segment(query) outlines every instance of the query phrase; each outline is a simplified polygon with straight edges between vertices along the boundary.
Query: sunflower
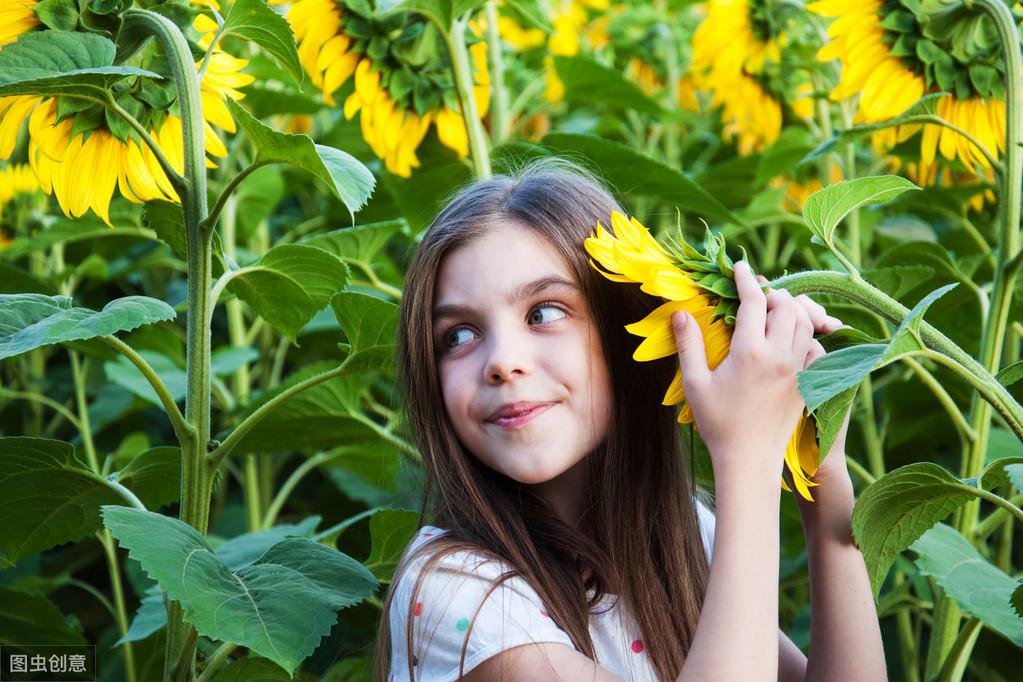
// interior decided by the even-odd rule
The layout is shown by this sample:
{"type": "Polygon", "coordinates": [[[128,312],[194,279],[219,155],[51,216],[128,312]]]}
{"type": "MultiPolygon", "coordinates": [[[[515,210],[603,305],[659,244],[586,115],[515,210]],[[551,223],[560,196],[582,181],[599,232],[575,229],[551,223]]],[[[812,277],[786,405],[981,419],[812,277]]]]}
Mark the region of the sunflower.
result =
{"type": "MultiPolygon", "coordinates": [[[[644,319],[626,326],[627,332],[644,338],[633,354],[635,361],[649,361],[671,356],[678,352],[671,323],[671,314],[681,310],[688,311],[696,319],[704,338],[708,367],[714,369],[728,356],[738,301],[729,260],[725,254],[723,239],[708,232],[708,255],[701,254],[681,239],[678,253],[671,253],[659,244],[639,221],[614,212],[611,217],[612,234],[598,222],[594,234],[585,240],[584,247],[592,259],[590,264],[606,278],[616,282],[640,284],[641,291],[667,300],[644,319]]],[[[817,485],[808,478],[817,470],[820,455],[815,428],[805,410],[786,449],[785,461],[797,489],[804,498],[813,500],[808,488],[817,485]]],[[[675,374],[662,401],[665,406],[685,403],[681,367],[675,374]]],[[[694,419],[689,404],[683,404],[678,417],[678,423],[692,423],[694,419]]],[[[790,491],[783,479],[782,487],[790,491]]]]}
{"type": "MultiPolygon", "coordinates": [[[[178,196],[152,151],[130,131],[109,125],[100,105],[72,114],[62,114],[59,98],[29,96],[0,97],[0,159],[8,159],[13,153],[22,124],[28,119],[28,160],[42,190],[55,197],[65,215],[76,218],[91,210],[110,226],[109,205],[116,187],[127,200],[138,203],[154,200],[179,201],[178,196]]],[[[201,83],[205,131],[205,151],[212,156],[225,157],[227,151],[213,124],[233,133],[235,124],[224,103],[224,98],[240,99],[243,95],[236,89],[252,82],[253,77],[239,72],[248,63],[214,48],[201,83]]],[[[147,124],[151,135],[176,171],[184,173],[183,131],[180,117],[170,112],[151,109],[136,101],[142,112],[138,118],[147,124]]],[[[195,27],[201,34],[200,44],[207,48],[217,25],[205,16],[196,18],[195,27]]]]}
{"type": "Polygon", "coordinates": [[[772,36],[764,22],[754,23],[749,0],[711,0],[706,16],[693,35],[691,73],[698,88],[713,92],[711,106],[722,109],[723,135],[726,142],[736,138],[739,154],[745,155],[762,150],[772,144],[779,136],[782,124],[782,102],[765,88],[764,77],[767,65],[780,63],[784,35],[772,36]]]}
{"type": "Polygon", "coordinates": [[[0,6],[0,47],[16,40],[20,35],[33,29],[41,24],[37,17],[35,10],[39,0],[5,0],[0,6]]]}
{"type": "MultiPolygon", "coordinates": [[[[354,77],[354,90],[343,103],[345,118],[352,119],[358,112],[363,138],[391,173],[408,178],[412,170],[421,166],[415,152],[433,123],[436,127],[440,141],[464,159],[469,153],[468,136],[450,69],[446,63],[415,58],[413,46],[434,38],[425,18],[406,13],[384,18],[363,14],[340,0],[297,0],[287,14],[299,45],[299,57],[312,82],[320,89],[327,104],[335,105],[334,94],[349,78],[354,77]]],[[[479,117],[485,117],[489,109],[490,86],[486,43],[478,40],[469,47],[474,74],[473,95],[479,117]]],[[[479,35],[479,26],[471,22],[469,27],[479,35]]]]}
{"type": "MultiPolygon", "coordinates": [[[[22,164],[14,164],[0,168],[0,225],[3,225],[3,214],[5,205],[10,203],[18,196],[36,193],[40,191],[40,186],[30,167],[22,164]]],[[[13,240],[0,229],[0,249],[13,240]]]]}
{"type": "MultiPolygon", "coordinates": [[[[837,101],[859,96],[856,123],[872,123],[898,117],[928,92],[948,92],[936,102],[936,114],[974,136],[995,156],[1004,150],[1005,128],[1005,106],[998,60],[992,59],[997,40],[986,34],[993,30],[974,9],[904,1],[860,0],[824,0],[806,5],[811,12],[835,19],[827,29],[831,41],[819,49],[819,61],[839,60],[842,76],[829,97],[837,101]]],[[[949,162],[958,159],[968,169],[990,170],[990,163],[974,144],[951,129],[935,125],[925,125],[921,137],[920,160],[925,168],[933,164],[938,153],[949,162]]],[[[907,139],[921,130],[921,126],[900,126],[898,131],[888,130],[876,137],[877,146],[892,146],[895,139],[907,139]]]]}

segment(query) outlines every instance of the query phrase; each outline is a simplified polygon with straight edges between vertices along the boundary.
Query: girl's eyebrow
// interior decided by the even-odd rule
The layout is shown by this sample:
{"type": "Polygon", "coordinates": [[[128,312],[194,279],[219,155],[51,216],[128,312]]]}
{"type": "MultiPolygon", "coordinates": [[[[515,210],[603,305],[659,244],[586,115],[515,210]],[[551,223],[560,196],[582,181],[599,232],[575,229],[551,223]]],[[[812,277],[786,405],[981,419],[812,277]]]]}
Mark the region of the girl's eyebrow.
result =
{"type": "MultiPolygon", "coordinates": [[[[578,293],[579,289],[575,283],[560,276],[553,275],[540,278],[523,284],[505,294],[505,300],[510,303],[533,296],[543,291],[554,288],[558,288],[578,293]]],[[[452,317],[465,316],[474,313],[475,309],[470,306],[458,304],[446,304],[435,307],[432,312],[432,318],[434,322],[446,317],[452,317]]]]}

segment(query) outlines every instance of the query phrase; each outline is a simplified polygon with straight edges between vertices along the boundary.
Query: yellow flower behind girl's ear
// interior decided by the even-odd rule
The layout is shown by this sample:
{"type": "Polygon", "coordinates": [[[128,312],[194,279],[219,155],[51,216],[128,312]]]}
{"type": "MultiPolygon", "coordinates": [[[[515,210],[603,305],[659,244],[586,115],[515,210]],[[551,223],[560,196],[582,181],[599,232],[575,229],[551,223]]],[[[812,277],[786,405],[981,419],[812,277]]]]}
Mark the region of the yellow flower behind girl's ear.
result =
{"type": "MultiPolygon", "coordinates": [[[[625,326],[627,331],[644,339],[634,352],[633,359],[642,362],[676,355],[677,348],[671,323],[671,314],[684,309],[696,319],[703,334],[708,368],[715,369],[728,355],[739,301],[731,262],[726,253],[723,237],[706,231],[706,253],[701,253],[689,245],[679,233],[679,246],[669,250],[660,244],[639,221],[614,211],[611,222],[612,234],[598,222],[593,235],[585,240],[584,246],[591,258],[591,265],[606,278],[616,282],[640,284],[643,292],[667,300],[642,320],[625,326]]],[[[808,478],[817,471],[820,455],[814,424],[805,410],[786,448],[785,461],[797,489],[804,498],[813,500],[808,488],[818,485],[808,478]]],[[[662,402],[665,406],[685,403],[681,370],[677,370],[662,402]]],[[[678,423],[693,423],[693,416],[689,404],[683,404],[678,417],[678,423]]],[[[783,480],[781,484],[786,491],[791,491],[783,480]]]]}

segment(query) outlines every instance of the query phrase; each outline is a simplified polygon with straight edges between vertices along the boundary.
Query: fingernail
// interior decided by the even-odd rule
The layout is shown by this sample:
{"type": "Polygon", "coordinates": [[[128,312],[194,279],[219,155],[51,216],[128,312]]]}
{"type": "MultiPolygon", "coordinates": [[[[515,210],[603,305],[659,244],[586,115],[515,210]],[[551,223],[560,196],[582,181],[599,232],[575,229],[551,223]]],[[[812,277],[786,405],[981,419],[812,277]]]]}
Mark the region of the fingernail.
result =
{"type": "Polygon", "coordinates": [[[687,317],[685,313],[680,311],[672,314],[672,320],[676,327],[681,330],[685,328],[687,321],[687,317]]]}

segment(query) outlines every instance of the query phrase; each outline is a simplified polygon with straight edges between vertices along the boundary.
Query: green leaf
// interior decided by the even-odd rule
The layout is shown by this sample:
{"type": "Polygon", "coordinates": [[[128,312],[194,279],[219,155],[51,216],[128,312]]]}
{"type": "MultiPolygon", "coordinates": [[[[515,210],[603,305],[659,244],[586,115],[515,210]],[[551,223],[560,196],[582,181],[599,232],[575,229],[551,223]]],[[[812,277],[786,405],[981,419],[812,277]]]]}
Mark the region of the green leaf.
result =
{"type": "MultiPolygon", "coordinates": [[[[135,395],[157,406],[162,406],[162,402],[153,387],[137,367],[126,358],[119,355],[114,361],[104,363],[104,374],[109,381],[126,389],[135,395]]],[[[178,403],[183,400],[187,392],[187,376],[185,370],[165,355],[157,352],[143,350],[137,352],[153,369],[167,388],[173,400],[178,403]]]]}
{"type": "Polygon", "coordinates": [[[86,645],[76,621],[69,620],[44,596],[7,587],[0,587],[0,645],[9,645],[30,643],[40,645],[86,645]]]}
{"type": "Polygon", "coordinates": [[[124,497],[104,479],[86,468],[74,455],[74,448],[68,443],[50,439],[27,437],[0,437],[0,519],[0,566],[12,564],[19,559],[71,541],[78,541],[100,529],[99,506],[125,503],[124,497]]]}
{"type": "Polygon", "coordinates": [[[371,552],[364,565],[383,583],[390,582],[401,555],[414,534],[418,526],[419,512],[399,509],[384,509],[374,513],[370,520],[371,552]]]}
{"type": "MultiPolygon", "coordinates": [[[[279,542],[289,537],[300,537],[311,538],[320,520],[319,516],[313,516],[297,524],[283,524],[269,529],[247,533],[228,540],[217,546],[214,552],[233,573],[254,563],[268,550],[279,542]]],[[[166,626],[167,616],[162,593],[155,585],[142,601],[128,632],[119,642],[136,641],[143,639],[166,626]]]]}
{"type": "Polygon", "coordinates": [[[860,383],[869,373],[907,356],[923,352],[924,348],[919,340],[919,328],[925,312],[934,301],[958,285],[953,283],[931,292],[915,305],[903,320],[887,344],[865,343],[830,352],[814,361],[807,369],[797,373],[797,383],[808,410],[813,413],[825,402],[860,383]]]}
{"type": "Polygon", "coordinates": [[[907,179],[897,176],[871,176],[841,182],[825,187],[811,195],[805,202],[803,215],[807,225],[815,235],[830,247],[833,247],[833,234],[838,224],[851,212],[863,206],[888,202],[908,190],[921,189],[907,179]]]}
{"type": "Polygon", "coordinates": [[[187,252],[185,238],[184,220],[181,207],[177,204],[160,200],[146,202],[143,211],[143,222],[154,231],[159,239],[170,246],[173,253],[181,260],[187,260],[187,252]]]}
{"type": "Polygon", "coordinates": [[[997,380],[1005,387],[1009,387],[1023,378],[1023,360],[1020,360],[1000,370],[996,376],[997,380]]]}
{"type": "Polygon", "coordinates": [[[211,682],[291,682],[291,677],[279,667],[264,659],[247,657],[232,662],[218,671],[213,677],[211,682]]]}
{"type": "Polygon", "coordinates": [[[1021,579],[1011,595],[1011,605],[1017,615],[1021,618],[1023,618],[1023,579],[1021,579]]]}
{"type": "MultiPolygon", "coordinates": [[[[280,167],[263,167],[252,173],[236,191],[236,205],[237,243],[243,243],[254,234],[262,222],[268,219],[285,195],[286,190],[280,167]]],[[[245,100],[248,104],[248,95],[245,100]]]]}
{"type": "Polygon", "coordinates": [[[930,528],[942,520],[973,497],[974,489],[964,484],[943,468],[933,463],[920,462],[898,468],[881,477],[864,491],[856,501],[852,516],[852,527],[856,541],[863,554],[874,595],[877,595],[890,567],[897,556],[930,528]]]}
{"type": "Polygon", "coordinates": [[[301,82],[303,78],[303,71],[298,54],[294,36],[290,25],[284,17],[269,7],[266,0],[236,0],[226,15],[222,36],[233,34],[253,41],[274,58],[296,81],[301,82]]]}
{"type": "Polygon", "coordinates": [[[404,218],[350,227],[313,235],[304,239],[299,243],[323,249],[352,264],[370,264],[392,236],[400,232],[407,232],[408,226],[404,218]]]}
{"type": "Polygon", "coordinates": [[[384,15],[399,12],[413,12],[428,17],[446,32],[450,32],[453,21],[466,13],[478,8],[484,4],[484,0],[377,0],[376,4],[379,15],[384,15]]]}
{"type": "Polygon", "coordinates": [[[995,460],[986,466],[979,477],[980,487],[987,490],[997,487],[1007,481],[1011,481],[1016,490],[1023,490],[1023,457],[1011,456],[995,460]]]}
{"type": "Polygon", "coordinates": [[[971,614],[1018,646],[1023,646],[1023,621],[1012,609],[1019,606],[1015,593],[1019,591],[1016,581],[985,560],[965,537],[953,528],[942,523],[932,528],[909,548],[919,554],[915,561],[920,572],[933,578],[963,611],[971,614]]]}
{"type": "Polygon", "coordinates": [[[594,166],[609,183],[623,193],[654,197],[665,201],[685,211],[694,213],[707,219],[743,224],[743,220],[725,206],[692,178],[656,160],[634,151],[631,147],[593,135],[566,133],[550,133],[543,138],[542,144],[560,153],[580,154],[590,159],[594,166]]]}
{"type": "Polygon", "coordinates": [[[121,78],[142,76],[161,79],[159,74],[133,67],[112,65],[116,49],[113,42],[94,33],[49,30],[22,34],[17,41],[0,49],[0,96],[17,95],[39,95],[81,97],[104,100],[110,87],[121,78]]]}
{"type": "Polygon", "coordinates": [[[823,403],[814,413],[818,433],[820,458],[826,457],[834,444],[845,418],[855,398],[858,385],[849,388],[823,403]]]}
{"type": "Polygon", "coordinates": [[[112,476],[115,480],[131,490],[149,510],[154,510],[171,503],[178,501],[180,494],[181,466],[181,451],[178,447],[162,446],[147,450],[134,457],[129,464],[112,476]]]}
{"type": "Polygon", "coordinates": [[[77,5],[73,0],[43,0],[35,6],[36,15],[40,21],[50,29],[69,31],[75,30],[78,21],[79,13],[77,5]]]}
{"type": "Polygon", "coordinates": [[[158,588],[154,587],[140,602],[139,606],[128,630],[114,645],[119,646],[124,643],[140,641],[166,627],[167,615],[163,594],[158,588]]]}
{"type": "Polygon", "coordinates": [[[129,331],[143,325],[175,319],[177,315],[169,305],[156,299],[140,296],[130,296],[111,301],[99,312],[83,307],[75,307],[71,298],[66,296],[47,296],[39,294],[0,295],[0,359],[14,356],[42,346],[110,335],[120,331],[129,331]]]}
{"type": "Polygon", "coordinates": [[[315,143],[308,136],[278,132],[255,118],[229,97],[226,102],[233,116],[256,149],[256,157],[253,162],[260,165],[275,163],[286,163],[310,172],[325,183],[331,191],[348,209],[352,217],[365,204],[374,188],[375,180],[371,172],[359,161],[343,151],[315,143]]]}
{"type": "Polygon", "coordinates": [[[305,245],[285,244],[272,248],[255,263],[232,272],[227,288],[274,327],[296,343],[298,331],[329,301],[331,296],[344,287],[348,278],[347,268],[338,258],[323,250],[305,245]]]}
{"type": "Polygon", "coordinates": [[[396,364],[394,357],[398,308],[395,304],[366,294],[345,291],[339,293],[331,299],[331,306],[339,323],[347,336],[349,353],[345,360],[346,367],[352,369],[392,370],[396,364]]]}
{"type": "MultiPolygon", "coordinates": [[[[368,388],[369,374],[353,374],[332,379],[307,389],[279,405],[242,438],[233,452],[237,454],[256,452],[271,452],[279,450],[310,452],[331,448],[341,444],[351,445],[376,443],[380,438],[373,429],[361,420],[360,397],[368,388]]],[[[292,386],[311,377],[336,368],[337,362],[322,362],[309,365],[291,375],[281,384],[252,401],[238,418],[239,422],[270,400],[292,386]]]]}
{"type": "Polygon", "coordinates": [[[807,129],[800,127],[786,127],[781,133],[776,141],[761,155],[757,169],[756,181],[758,185],[764,185],[770,180],[781,175],[792,175],[793,170],[799,165],[801,161],[815,147],[815,138],[807,129]]]}
{"type": "Polygon", "coordinates": [[[312,538],[321,520],[320,516],[312,516],[296,524],[282,524],[268,529],[246,533],[223,542],[216,548],[215,553],[231,571],[237,571],[256,562],[265,552],[278,543],[290,537],[312,538]]]}
{"type": "Polygon", "coordinates": [[[222,376],[232,374],[241,367],[258,359],[260,354],[254,348],[247,346],[223,346],[214,351],[211,358],[211,369],[215,375],[222,376]]]}
{"type": "Polygon", "coordinates": [[[636,85],[625,77],[620,70],[599,63],[588,57],[578,55],[573,57],[554,56],[555,67],[565,89],[564,96],[566,100],[590,104],[602,104],[614,110],[633,110],[653,115],[663,114],[663,108],[636,85]]]}
{"type": "Polygon", "coordinates": [[[270,548],[254,563],[234,572],[215,554],[205,538],[194,529],[177,519],[129,508],[107,506],[103,508],[103,521],[116,539],[171,598],[183,606],[186,618],[203,636],[244,646],[283,667],[290,674],[311,654],[336,621],[336,612],[370,596],[378,585],[372,574],[350,557],[305,538],[288,538],[270,548]]]}
{"type": "Polygon", "coordinates": [[[547,17],[545,11],[540,6],[536,0],[505,0],[504,6],[512,10],[517,20],[526,28],[535,28],[543,31],[547,33],[552,33],[554,29],[547,17]]]}

